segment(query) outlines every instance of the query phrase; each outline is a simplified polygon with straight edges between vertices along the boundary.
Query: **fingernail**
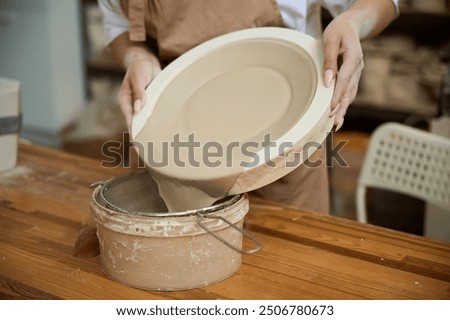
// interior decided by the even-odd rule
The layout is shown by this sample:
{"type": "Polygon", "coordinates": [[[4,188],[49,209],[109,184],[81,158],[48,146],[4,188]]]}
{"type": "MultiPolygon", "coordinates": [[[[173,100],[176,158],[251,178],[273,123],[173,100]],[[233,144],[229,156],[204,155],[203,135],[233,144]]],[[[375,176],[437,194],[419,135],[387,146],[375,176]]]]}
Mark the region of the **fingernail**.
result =
{"type": "Polygon", "coordinates": [[[335,132],[337,132],[342,126],[344,122],[344,118],[341,118],[336,126],[335,132]]]}
{"type": "Polygon", "coordinates": [[[325,72],[324,78],[325,82],[325,86],[327,87],[331,87],[330,86],[333,80],[334,76],[333,71],[331,69],[327,69],[325,72]]]}

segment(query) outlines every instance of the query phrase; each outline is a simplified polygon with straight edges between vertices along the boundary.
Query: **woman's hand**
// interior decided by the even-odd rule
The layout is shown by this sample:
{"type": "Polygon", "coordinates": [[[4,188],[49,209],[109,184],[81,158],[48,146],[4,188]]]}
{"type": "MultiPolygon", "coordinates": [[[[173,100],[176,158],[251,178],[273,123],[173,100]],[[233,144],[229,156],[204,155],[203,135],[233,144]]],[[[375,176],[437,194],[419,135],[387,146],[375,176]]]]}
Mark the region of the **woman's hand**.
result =
{"type": "Polygon", "coordinates": [[[125,119],[129,131],[131,131],[132,118],[134,114],[139,112],[144,105],[146,101],[145,89],[161,70],[159,62],[154,60],[152,61],[146,57],[133,56],[129,61],[127,69],[118,97],[118,101],[125,119]]]}
{"type": "Polygon", "coordinates": [[[324,75],[325,85],[328,87],[332,85],[334,79],[336,79],[334,92],[331,104],[332,111],[330,117],[335,116],[334,123],[336,127],[336,131],[340,129],[344,121],[344,117],[349,106],[354,100],[356,96],[359,82],[364,65],[363,58],[363,53],[358,32],[355,27],[351,25],[350,20],[346,18],[345,13],[334,19],[327,27],[323,34],[324,58],[324,75]],[[338,65],[338,57],[342,55],[342,63],[340,67],[338,65]]]}
{"type": "Polygon", "coordinates": [[[156,56],[144,43],[132,42],[129,39],[128,31],[115,38],[110,45],[113,56],[118,63],[126,72],[118,97],[118,101],[126,121],[128,130],[131,131],[131,126],[133,114],[138,113],[145,103],[145,89],[161,70],[160,62],[156,56]]]}
{"type": "Polygon", "coordinates": [[[330,117],[335,115],[335,120],[336,130],[340,129],[344,121],[344,117],[349,106],[355,99],[361,74],[364,66],[363,59],[363,53],[360,41],[375,36],[385,29],[389,24],[398,15],[393,0],[354,0],[349,10],[341,14],[331,21],[325,30],[322,37],[324,49],[324,80],[327,87],[331,86],[335,78],[335,89],[331,103],[331,107],[332,111],[330,117]],[[342,64],[338,66],[338,57],[342,55],[342,64]]]}

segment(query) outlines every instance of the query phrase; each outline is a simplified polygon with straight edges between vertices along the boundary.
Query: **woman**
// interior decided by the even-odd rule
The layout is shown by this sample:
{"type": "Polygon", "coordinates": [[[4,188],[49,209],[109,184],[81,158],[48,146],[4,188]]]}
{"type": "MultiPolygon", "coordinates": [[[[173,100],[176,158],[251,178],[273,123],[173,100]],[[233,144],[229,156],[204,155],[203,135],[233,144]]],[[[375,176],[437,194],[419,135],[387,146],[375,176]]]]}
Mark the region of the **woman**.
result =
{"type": "MultiPolygon", "coordinates": [[[[322,37],[324,52],[324,80],[327,87],[335,83],[335,89],[331,104],[331,116],[335,115],[336,131],[342,126],[347,108],[355,98],[360,77],[363,67],[363,55],[360,41],[378,34],[397,16],[398,0],[304,0],[225,0],[221,1],[203,0],[98,0],[104,17],[106,39],[115,59],[126,72],[118,99],[129,129],[133,114],[139,112],[145,102],[145,89],[160,70],[174,59],[199,43],[219,35],[249,27],[271,26],[288,27],[318,38],[322,37]],[[322,5],[335,17],[322,34],[320,14],[322,5]],[[338,69],[338,56],[342,56],[342,63],[338,69]]],[[[321,167],[309,168],[301,166],[283,178],[255,192],[259,196],[312,211],[329,212],[328,179],[324,160],[321,167]]],[[[325,152],[323,148],[318,150],[314,156],[325,160],[325,152]]]]}

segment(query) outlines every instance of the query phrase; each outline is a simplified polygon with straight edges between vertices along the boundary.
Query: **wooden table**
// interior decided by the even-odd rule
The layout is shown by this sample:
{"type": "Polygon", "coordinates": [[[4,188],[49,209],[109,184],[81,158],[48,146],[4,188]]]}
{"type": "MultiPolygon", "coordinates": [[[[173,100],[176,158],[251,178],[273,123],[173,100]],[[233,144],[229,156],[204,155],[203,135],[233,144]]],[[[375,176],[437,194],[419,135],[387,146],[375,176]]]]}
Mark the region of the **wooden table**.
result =
{"type": "Polygon", "coordinates": [[[92,191],[89,184],[118,175],[130,170],[101,168],[100,161],[81,157],[34,145],[20,144],[18,166],[12,171],[0,173],[0,298],[13,299],[260,299],[450,299],[450,245],[337,217],[306,213],[252,198],[250,211],[246,217],[246,226],[265,246],[260,253],[243,256],[243,265],[235,275],[221,282],[204,288],[177,292],[152,292],[127,287],[109,279],[102,271],[99,256],[81,257],[74,256],[74,246],[82,230],[87,230],[94,224],[89,212],[89,201],[92,191]]]}

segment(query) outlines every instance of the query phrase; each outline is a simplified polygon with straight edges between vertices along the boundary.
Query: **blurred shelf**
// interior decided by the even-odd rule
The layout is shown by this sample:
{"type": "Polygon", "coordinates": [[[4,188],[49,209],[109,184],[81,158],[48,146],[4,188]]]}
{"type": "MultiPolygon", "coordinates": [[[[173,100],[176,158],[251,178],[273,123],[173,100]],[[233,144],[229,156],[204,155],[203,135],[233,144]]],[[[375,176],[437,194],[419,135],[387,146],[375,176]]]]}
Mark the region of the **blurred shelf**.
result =
{"type": "Polygon", "coordinates": [[[425,10],[417,8],[411,7],[400,7],[400,15],[417,16],[427,17],[434,18],[450,18],[450,11],[449,9],[437,10],[425,10]]]}
{"type": "Polygon", "coordinates": [[[434,117],[438,115],[438,110],[437,105],[432,105],[432,104],[420,106],[410,105],[392,102],[379,103],[375,103],[366,98],[357,98],[352,105],[354,109],[357,108],[376,111],[384,113],[387,112],[391,112],[399,114],[410,115],[415,115],[425,117],[434,117]]]}
{"type": "MultiPolygon", "coordinates": [[[[430,119],[438,116],[439,112],[437,104],[432,102],[422,103],[418,101],[413,101],[410,103],[397,103],[391,100],[387,97],[381,102],[377,102],[365,95],[360,95],[349,108],[347,113],[344,127],[348,129],[356,129],[367,132],[370,132],[383,122],[392,121],[405,123],[418,123],[423,126],[430,119]]],[[[418,47],[424,46],[429,48],[438,49],[450,41],[450,11],[426,11],[411,7],[400,7],[400,16],[395,20],[383,31],[382,35],[388,36],[395,35],[410,37],[418,47]]]]}
{"type": "Polygon", "coordinates": [[[95,77],[109,77],[114,80],[117,79],[122,79],[125,73],[117,64],[112,57],[109,49],[105,48],[103,42],[103,36],[102,17],[97,0],[79,0],[82,8],[82,15],[83,31],[85,54],[85,66],[88,79],[95,77]]]}
{"type": "Polygon", "coordinates": [[[125,73],[113,60],[109,55],[99,54],[92,57],[88,58],[86,63],[87,65],[87,71],[90,76],[109,76],[114,78],[118,78],[122,79],[125,73]]]}
{"type": "Polygon", "coordinates": [[[450,30],[450,11],[427,11],[409,7],[401,7],[399,17],[390,24],[382,34],[408,34],[415,38],[420,43],[425,45],[438,46],[450,41],[450,33],[447,31],[450,30]]]}
{"type": "Polygon", "coordinates": [[[427,129],[430,118],[435,118],[438,114],[438,108],[431,106],[428,108],[423,110],[402,105],[382,104],[376,104],[368,102],[357,101],[349,106],[345,119],[344,127],[340,130],[357,131],[370,133],[383,123],[388,122],[393,122],[406,123],[413,126],[422,126],[427,129]]]}

